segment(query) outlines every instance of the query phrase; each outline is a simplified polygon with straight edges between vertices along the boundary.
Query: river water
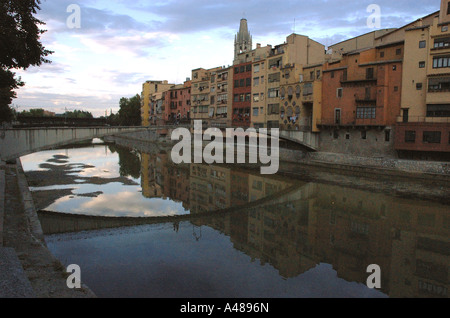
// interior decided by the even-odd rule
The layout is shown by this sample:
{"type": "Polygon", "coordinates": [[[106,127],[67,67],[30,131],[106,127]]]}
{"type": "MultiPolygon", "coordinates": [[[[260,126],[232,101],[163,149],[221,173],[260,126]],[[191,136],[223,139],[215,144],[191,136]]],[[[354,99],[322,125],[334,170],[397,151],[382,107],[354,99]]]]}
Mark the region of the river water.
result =
{"type": "Polygon", "coordinates": [[[333,179],[329,173],[323,180],[311,180],[311,173],[261,176],[258,171],[237,166],[195,164],[178,166],[171,163],[168,152],[149,146],[147,150],[131,149],[94,140],[90,143],[37,153],[21,158],[39,214],[48,248],[64,265],[77,264],[81,267],[82,279],[99,297],[236,298],[366,297],[448,297],[450,280],[450,208],[446,203],[398,194],[404,183],[392,181],[383,185],[396,190],[396,195],[370,189],[378,181],[358,179],[358,187],[352,186],[347,177],[333,179]],[[373,264],[378,266],[380,275],[375,277],[367,268],[373,264]],[[367,282],[379,279],[380,288],[367,288],[367,282]],[[348,180],[342,185],[334,180],[348,180]]]}

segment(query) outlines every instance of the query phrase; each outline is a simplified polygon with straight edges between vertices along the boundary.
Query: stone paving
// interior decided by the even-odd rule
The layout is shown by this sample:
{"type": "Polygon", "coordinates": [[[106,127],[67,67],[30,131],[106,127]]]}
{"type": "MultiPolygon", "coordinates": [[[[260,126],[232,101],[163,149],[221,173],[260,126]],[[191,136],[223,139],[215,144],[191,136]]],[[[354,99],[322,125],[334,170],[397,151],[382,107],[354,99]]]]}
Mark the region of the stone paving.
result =
{"type": "Polygon", "coordinates": [[[20,160],[18,170],[15,164],[0,164],[0,192],[0,208],[3,227],[0,227],[0,235],[2,239],[2,245],[0,245],[0,298],[23,298],[27,297],[46,298],[91,298],[96,296],[85,285],[80,289],[69,289],[66,284],[67,274],[63,266],[48,250],[43,239],[37,217],[27,199],[28,186],[17,174],[21,172],[20,160]],[[2,200],[5,204],[1,206],[2,200]]]}

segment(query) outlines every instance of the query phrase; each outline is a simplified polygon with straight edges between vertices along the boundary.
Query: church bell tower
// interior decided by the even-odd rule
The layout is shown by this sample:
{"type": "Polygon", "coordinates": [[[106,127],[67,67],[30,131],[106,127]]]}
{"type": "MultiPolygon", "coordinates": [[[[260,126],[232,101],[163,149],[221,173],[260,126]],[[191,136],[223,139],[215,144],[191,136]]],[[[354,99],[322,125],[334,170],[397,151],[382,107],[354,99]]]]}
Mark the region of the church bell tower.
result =
{"type": "Polygon", "coordinates": [[[235,37],[235,50],[234,59],[236,60],[239,54],[244,52],[248,52],[252,50],[252,36],[251,36],[249,31],[248,30],[248,26],[247,21],[244,17],[240,22],[240,26],[239,31],[235,37]]]}

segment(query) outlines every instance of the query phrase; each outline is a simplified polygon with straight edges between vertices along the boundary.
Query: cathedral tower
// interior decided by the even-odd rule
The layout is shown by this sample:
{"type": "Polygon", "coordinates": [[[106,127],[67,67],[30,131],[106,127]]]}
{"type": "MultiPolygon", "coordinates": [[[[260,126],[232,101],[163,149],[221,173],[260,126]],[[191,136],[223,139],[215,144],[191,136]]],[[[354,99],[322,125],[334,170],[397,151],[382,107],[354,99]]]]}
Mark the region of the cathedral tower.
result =
{"type": "Polygon", "coordinates": [[[235,37],[235,51],[234,58],[236,61],[238,54],[245,52],[248,52],[252,50],[252,35],[251,37],[249,30],[248,32],[248,27],[247,20],[243,18],[240,22],[240,26],[239,31],[235,37]]]}

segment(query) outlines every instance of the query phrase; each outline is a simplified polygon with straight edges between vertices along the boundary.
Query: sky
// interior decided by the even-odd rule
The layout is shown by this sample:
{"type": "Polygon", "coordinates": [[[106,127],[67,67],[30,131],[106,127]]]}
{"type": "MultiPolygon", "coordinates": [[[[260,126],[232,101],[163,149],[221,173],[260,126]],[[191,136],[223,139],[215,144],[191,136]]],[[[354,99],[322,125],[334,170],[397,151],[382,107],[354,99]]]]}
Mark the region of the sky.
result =
{"type": "Polygon", "coordinates": [[[410,0],[228,0],[221,1],[203,0],[136,0],[42,0],[41,9],[36,16],[46,24],[42,28],[48,31],[42,35],[41,40],[45,48],[55,52],[50,57],[52,63],[17,71],[26,85],[18,90],[13,105],[18,111],[34,108],[41,108],[58,113],[75,109],[93,112],[96,117],[118,111],[120,97],[131,97],[142,92],[142,83],[148,80],[166,80],[174,84],[181,84],[190,76],[193,69],[232,65],[234,52],[234,36],[238,32],[240,19],[246,17],[253,40],[253,48],[258,43],[275,45],[282,44],[290,33],[302,34],[327,46],[375,30],[367,25],[367,20],[373,12],[367,12],[368,5],[377,4],[381,11],[381,29],[400,27],[421,17],[439,10],[440,0],[417,0],[412,6],[410,0]],[[79,28],[72,28],[76,11],[68,10],[72,4],[80,7],[79,28]]]}

